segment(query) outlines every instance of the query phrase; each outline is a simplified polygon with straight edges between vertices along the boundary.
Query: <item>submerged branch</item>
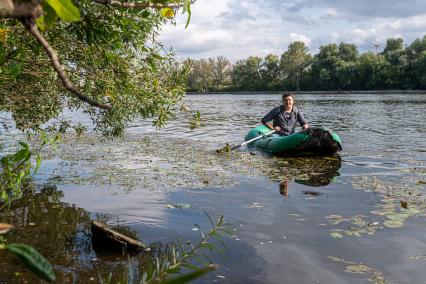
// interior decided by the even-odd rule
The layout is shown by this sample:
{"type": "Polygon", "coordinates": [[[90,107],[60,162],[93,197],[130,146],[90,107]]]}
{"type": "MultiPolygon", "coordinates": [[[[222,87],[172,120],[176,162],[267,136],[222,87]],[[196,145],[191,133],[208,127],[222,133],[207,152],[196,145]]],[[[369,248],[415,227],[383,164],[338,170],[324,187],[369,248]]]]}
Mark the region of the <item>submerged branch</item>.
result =
{"type": "Polygon", "coordinates": [[[100,109],[110,110],[111,106],[100,103],[84,95],[79,91],[77,89],[73,84],[65,73],[65,71],[62,66],[59,60],[57,53],[40,33],[37,28],[32,18],[24,18],[20,20],[27,30],[43,47],[46,51],[52,63],[55,70],[58,74],[63,84],[66,88],[68,90],[74,95],[81,100],[95,107],[102,108],[100,109]]]}

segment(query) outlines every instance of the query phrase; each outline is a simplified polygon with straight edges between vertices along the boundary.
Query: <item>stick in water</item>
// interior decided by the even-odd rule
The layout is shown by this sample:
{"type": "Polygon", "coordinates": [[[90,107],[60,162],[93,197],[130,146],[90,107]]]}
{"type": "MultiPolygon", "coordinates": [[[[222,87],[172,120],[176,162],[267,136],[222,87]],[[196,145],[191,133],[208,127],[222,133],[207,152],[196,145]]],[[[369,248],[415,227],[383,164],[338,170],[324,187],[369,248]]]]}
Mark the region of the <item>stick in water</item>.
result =
{"type": "Polygon", "coordinates": [[[276,130],[273,130],[264,134],[249,140],[240,144],[232,146],[228,145],[228,144],[224,147],[215,151],[218,153],[228,152],[239,148],[243,146],[253,142],[260,139],[264,138],[276,132],[276,130]]]}

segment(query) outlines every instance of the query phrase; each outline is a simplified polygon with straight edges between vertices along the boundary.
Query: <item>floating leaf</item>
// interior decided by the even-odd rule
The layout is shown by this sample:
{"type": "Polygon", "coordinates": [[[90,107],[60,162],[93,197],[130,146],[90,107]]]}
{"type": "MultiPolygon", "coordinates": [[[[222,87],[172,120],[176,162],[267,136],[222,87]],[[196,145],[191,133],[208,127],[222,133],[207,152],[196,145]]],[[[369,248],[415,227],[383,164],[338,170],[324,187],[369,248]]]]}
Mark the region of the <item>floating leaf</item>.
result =
{"type": "Polygon", "coordinates": [[[36,250],[32,247],[27,245],[21,244],[6,244],[6,249],[20,258],[25,264],[28,268],[39,276],[43,279],[51,282],[55,280],[55,275],[52,267],[50,263],[36,250]]]}
{"type": "Polygon", "coordinates": [[[391,220],[400,221],[404,221],[407,216],[404,214],[400,214],[392,212],[392,213],[386,215],[386,219],[387,218],[391,220]]]}
{"type": "Polygon", "coordinates": [[[332,238],[343,238],[343,235],[337,232],[331,232],[330,235],[332,238]]]}
{"type": "Polygon", "coordinates": [[[404,225],[404,223],[402,221],[398,220],[388,220],[384,222],[383,221],[383,225],[390,228],[394,228],[403,227],[404,225]]]}
{"type": "Polygon", "coordinates": [[[371,268],[370,268],[366,266],[361,264],[356,264],[358,265],[350,265],[345,267],[345,272],[352,273],[364,274],[369,273],[371,272],[371,268]]]}

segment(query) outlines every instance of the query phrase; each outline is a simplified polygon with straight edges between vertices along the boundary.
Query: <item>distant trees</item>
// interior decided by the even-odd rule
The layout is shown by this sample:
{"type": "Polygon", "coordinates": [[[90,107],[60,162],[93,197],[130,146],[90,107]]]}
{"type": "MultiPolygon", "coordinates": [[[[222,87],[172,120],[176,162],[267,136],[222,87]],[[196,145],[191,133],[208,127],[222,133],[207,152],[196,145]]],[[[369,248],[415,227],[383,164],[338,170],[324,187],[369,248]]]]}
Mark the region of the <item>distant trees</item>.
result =
{"type": "Polygon", "coordinates": [[[192,91],[201,92],[218,91],[222,89],[229,88],[231,84],[230,70],[231,66],[229,59],[219,56],[215,58],[202,59],[198,60],[185,60],[184,63],[185,66],[189,67],[190,71],[188,77],[188,88],[192,91]]]}
{"type": "Polygon", "coordinates": [[[283,79],[286,84],[284,84],[287,88],[292,89],[301,90],[302,79],[306,73],[311,63],[312,57],[309,53],[308,49],[303,42],[299,41],[295,41],[290,44],[287,51],[282,54],[280,64],[283,74],[283,79]]]}
{"type": "Polygon", "coordinates": [[[192,62],[192,67],[188,80],[189,91],[205,92],[216,91],[273,91],[282,90],[305,91],[377,90],[384,89],[426,89],[426,35],[422,39],[417,39],[405,48],[402,38],[389,38],[382,53],[368,52],[360,54],[356,45],[347,43],[321,45],[318,54],[312,55],[304,43],[299,41],[292,42],[281,56],[270,54],[264,58],[253,56],[239,60],[233,66],[229,60],[223,57],[196,60],[192,62]]]}

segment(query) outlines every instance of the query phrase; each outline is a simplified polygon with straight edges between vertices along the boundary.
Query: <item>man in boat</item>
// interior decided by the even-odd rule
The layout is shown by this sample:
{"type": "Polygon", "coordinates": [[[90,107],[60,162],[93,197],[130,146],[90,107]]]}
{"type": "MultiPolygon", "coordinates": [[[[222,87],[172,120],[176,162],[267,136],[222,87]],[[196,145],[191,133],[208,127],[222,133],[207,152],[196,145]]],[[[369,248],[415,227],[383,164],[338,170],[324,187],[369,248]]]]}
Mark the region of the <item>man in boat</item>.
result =
{"type": "Polygon", "coordinates": [[[298,121],[303,130],[309,128],[308,121],[304,117],[302,112],[298,110],[296,106],[294,106],[294,97],[292,93],[284,93],[282,96],[283,105],[274,108],[267,114],[262,118],[261,122],[266,126],[272,130],[276,130],[279,135],[283,136],[292,135],[295,131],[296,124],[298,121]]]}

